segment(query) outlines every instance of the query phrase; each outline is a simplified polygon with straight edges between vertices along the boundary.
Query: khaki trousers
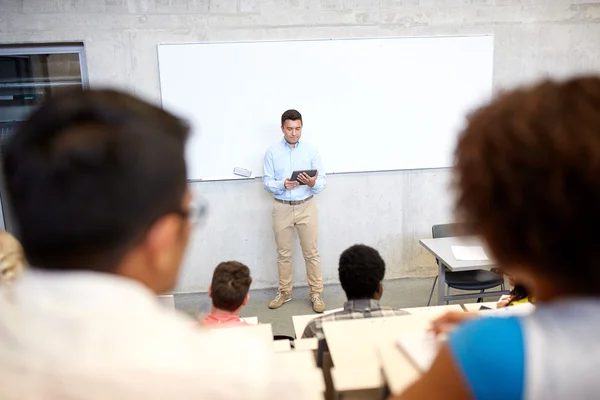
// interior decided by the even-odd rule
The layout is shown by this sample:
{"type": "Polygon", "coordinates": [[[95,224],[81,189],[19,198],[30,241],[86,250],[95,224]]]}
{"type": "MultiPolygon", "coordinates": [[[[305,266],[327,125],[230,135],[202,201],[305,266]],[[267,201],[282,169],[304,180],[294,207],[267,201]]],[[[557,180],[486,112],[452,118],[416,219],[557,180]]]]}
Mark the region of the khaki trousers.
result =
{"type": "Polygon", "coordinates": [[[308,283],[310,287],[310,296],[320,294],[323,290],[323,285],[320,256],[318,249],[318,212],[316,202],[314,198],[299,205],[293,205],[285,204],[274,201],[273,206],[273,226],[277,247],[277,258],[279,278],[279,292],[292,293],[292,254],[294,234],[294,228],[297,230],[305,263],[308,283]]]}

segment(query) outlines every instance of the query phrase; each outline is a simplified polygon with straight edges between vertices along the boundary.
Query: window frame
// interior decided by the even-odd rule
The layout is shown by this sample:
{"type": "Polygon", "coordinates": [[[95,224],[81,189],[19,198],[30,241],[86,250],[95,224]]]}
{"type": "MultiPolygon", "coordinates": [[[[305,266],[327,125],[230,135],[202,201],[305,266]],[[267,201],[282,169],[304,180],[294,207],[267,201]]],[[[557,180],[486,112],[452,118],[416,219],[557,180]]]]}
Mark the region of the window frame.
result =
{"type": "MultiPolygon", "coordinates": [[[[21,56],[45,54],[51,55],[56,54],[78,54],[82,88],[89,89],[89,80],[86,56],[84,42],[74,42],[72,43],[26,43],[10,44],[6,43],[0,44],[0,56],[21,56]]],[[[16,227],[10,221],[11,217],[7,219],[7,214],[10,214],[6,207],[6,203],[2,191],[5,187],[3,183],[0,186],[0,229],[15,233],[16,227]]]]}

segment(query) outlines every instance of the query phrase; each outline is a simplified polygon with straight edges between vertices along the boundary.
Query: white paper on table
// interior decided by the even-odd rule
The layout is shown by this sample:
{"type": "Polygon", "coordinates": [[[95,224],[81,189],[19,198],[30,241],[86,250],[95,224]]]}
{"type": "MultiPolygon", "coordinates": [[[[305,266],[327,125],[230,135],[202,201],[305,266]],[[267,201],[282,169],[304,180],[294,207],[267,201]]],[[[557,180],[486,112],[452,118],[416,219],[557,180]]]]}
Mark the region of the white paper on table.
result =
{"type": "Polygon", "coordinates": [[[485,261],[489,260],[489,259],[482,246],[451,246],[454,257],[457,261],[485,261]]]}
{"type": "Polygon", "coordinates": [[[435,358],[436,357],[440,347],[441,341],[437,339],[432,332],[424,331],[405,333],[397,337],[396,341],[400,348],[422,372],[428,371],[435,358]]]}
{"type": "Polygon", "coordinates": [[[535,305],[531,303],[525,303],[489,310],[482,310],[482,315],[487,316],[523,316],[531,314],[535,309],[535,305]]]}

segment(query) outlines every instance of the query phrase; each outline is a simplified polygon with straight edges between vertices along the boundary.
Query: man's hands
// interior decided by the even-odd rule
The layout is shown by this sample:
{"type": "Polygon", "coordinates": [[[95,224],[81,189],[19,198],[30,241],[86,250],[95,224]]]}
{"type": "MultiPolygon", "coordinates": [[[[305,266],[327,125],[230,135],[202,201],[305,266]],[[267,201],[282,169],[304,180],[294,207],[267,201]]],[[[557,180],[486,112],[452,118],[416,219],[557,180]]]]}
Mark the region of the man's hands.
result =
{"type": "Polygon", "coordinates": [[[312,188],[315,185],[317,177],[318,177],[318,171],[312,179],[308,174],[304,173],[299,174],[298,176],[298,180],[303,183],[307,185],[312,188]]]}
{"type": "Polygon", "coordinates": [[[291,181],[290,179],[286,179],[284,182],[284,186],[286,190],[292,190],[299,186],[300,182],[305,184],[312,188],[315,184],[318,176],[318,171],[312,179],[308,174],[304,173],[299,174],[298,177],[298,181],[291,181]]]}
{"type": "Polygon", "coordinates": [[[299,186],[299,182],[297,181],[292,181],[288,179],[287,178],[284,182],[284,186],[286,190],[291,190],[299,186]]]}

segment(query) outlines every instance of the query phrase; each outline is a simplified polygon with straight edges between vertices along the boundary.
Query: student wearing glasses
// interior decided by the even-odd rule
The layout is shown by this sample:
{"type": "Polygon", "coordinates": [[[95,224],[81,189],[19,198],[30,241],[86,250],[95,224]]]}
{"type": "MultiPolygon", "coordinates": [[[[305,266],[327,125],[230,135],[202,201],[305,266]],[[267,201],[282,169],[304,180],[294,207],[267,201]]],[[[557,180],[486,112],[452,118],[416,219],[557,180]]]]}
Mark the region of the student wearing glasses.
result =
{"type": "Polygon", "coordinates": [[[188,319],[161,306],[155,295],[173,290],[193,225],[203,210],[195,207],[187,184],[184,151],[188,129],[180,120],[162,110],[128,95],[107,90],[66,93],[53,98],[34,112],[3,148],[3,170],[23,249],[31,267],[7,290],[0,289],[0,398],[155,399],[229,398],[246,399],[314,398],[313,391],[292,374],[282,370],[268,345],[246,338],[229,341],[191,324],[188,319]]]}

